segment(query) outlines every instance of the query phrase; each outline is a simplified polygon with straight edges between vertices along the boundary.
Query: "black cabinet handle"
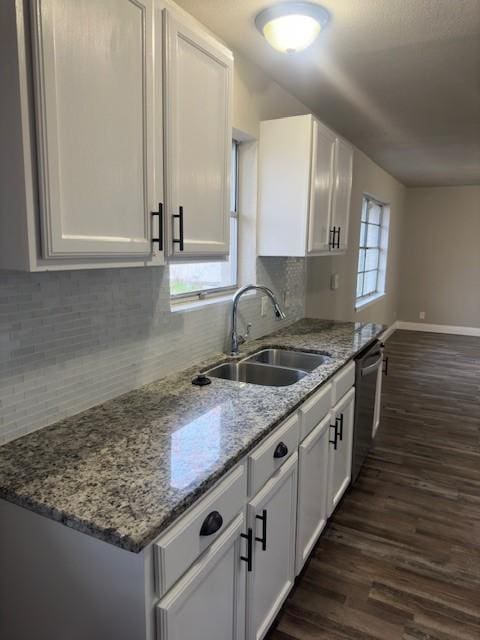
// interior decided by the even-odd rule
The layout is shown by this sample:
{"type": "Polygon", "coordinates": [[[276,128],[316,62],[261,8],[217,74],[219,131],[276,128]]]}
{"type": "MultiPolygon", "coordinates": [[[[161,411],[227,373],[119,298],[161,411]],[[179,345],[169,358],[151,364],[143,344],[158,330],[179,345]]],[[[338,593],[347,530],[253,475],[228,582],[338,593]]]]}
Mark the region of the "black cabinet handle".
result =
{"type": "Polygon", "coordinates": [[[336,226],[334,226],[334,227],[330,229],[330,236],[329,245],[329,249],[334,249],[335,247],[335,241],[337,230],[336,226]]]}
{"type": "Polygon", "coordinates": [[[330,428],[335,430],[334,440],[329,440],[329,443],[334,445],[334,449],[337,450],[337,441],[338,435],[337,428],[337,424],[333,424],[335,425],[330,425],[330,428]]]}
{"type": "Polygon", "coordinates": [[[275,449],[274,454],[273,453],[274,458],[281,458],[285,457],[288,453],[288,447],[282,442],[280,442],[275,449]]]}
{"type": "Polygon", "coordinates": [[[159,202],[158,207],[158,211],[151,212],[152,218],[158,216],[158,237],[153,237],[153,230],[152,233],[152,243],[158,243],[158,247],[160,251],[163,251],[163,204],[159,202]]]}
{"type": "Polygon", "coordinates": [[[241,537],[247,540],[247,556],[240,556],[241,560],[247,563],[247,568],[248,572],[252,572],[253,556],[252,554],[253,550],[253,532],[251,528],[249,528],[246,534],[242,533],[241,537]]]}
{"type": "Polygon", "coordinates": [[[339,249],[340,247],[340,241],[341,227],[338,227],[338,229],[335,225],[330,231],[330,235],[329,248],[332,249],[339,249]]]}
{"type": "Polygon", "coordinates": [[[336,425],[338,425],[338,432],[339,440],[343,442],[343,431],[344,417],[343,413],[338,417],[336,417],[336,425]]]}
{"type": "Polygon", "coordinates": [[[218,511],[212,511],[205,519],[200,530],[200,536],[208,536],[212,535],[218,531],[222,527],[223,523],[223,519],[221,515],[218,511]]]}
{"type": "Polygon", "coordinates": [[[179,214],[173,214],[173,218],[178,218],[179,222],[179,238],[173,238],[172,240],[173,244],[179,244],[179,250],[182,251],[184,250],[184,223],[183,210],[183,206],[179,206],[179,214]]]}
{"type": "Polygon", "coordinates": [[[262,544],[262,550],[265,551],[267,542],[267,510],[264,509],[262,512],[262,515],[256,515],[256,519],[261,520],[262,522],[262,535],[260,538],[255,536],[255,540],[262,544]]]}
{"type": "Polygon", "coordinates": [[[389,358],[387,355],[384,359],[384,363],[383,372],[386,377],[388,374],[388,368],[389,358]]]}

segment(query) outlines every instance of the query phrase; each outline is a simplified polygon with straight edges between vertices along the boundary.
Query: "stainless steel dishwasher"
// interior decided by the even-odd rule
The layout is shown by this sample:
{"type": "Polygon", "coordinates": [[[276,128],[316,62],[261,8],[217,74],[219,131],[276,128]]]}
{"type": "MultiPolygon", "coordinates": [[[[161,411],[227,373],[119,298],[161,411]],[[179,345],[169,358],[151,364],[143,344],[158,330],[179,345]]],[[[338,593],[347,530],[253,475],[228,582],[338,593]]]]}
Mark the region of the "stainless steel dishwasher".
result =
{"type": "Polygon", "coordinates": [[[356,482],[358,475],[371,447],[375,408],[375,400],[378,372],[382,365],[383,357],[383,345],[377,340],[357,356],[355,360],[356,364],[355,381],[356,390],[352,461],[352,484],[356,482]]]}

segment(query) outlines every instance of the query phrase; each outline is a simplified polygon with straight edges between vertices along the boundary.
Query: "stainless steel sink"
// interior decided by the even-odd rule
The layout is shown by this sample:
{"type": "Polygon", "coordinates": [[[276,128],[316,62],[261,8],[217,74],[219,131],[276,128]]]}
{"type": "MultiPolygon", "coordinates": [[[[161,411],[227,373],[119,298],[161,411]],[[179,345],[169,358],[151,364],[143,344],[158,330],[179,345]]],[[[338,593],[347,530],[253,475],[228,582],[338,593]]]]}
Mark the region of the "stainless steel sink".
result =
{"type": "Polygon", "coordinates": [[[308,372],[312,371],[319,366],[330,361],[329,355],[324,354],[314,354],[297,350],[277,349],[265,349],[254,354],[245,359],[244,362],[249,363],[262,363],[279,367],[286,367],[298,369],[308,372]]]}
{"type": "Polygon", "coordinates": [[[225,363],[206,371],[205,375],[230,380],[268,386],[288,386],[297,382],[307,375],[307,371],[292,368],[288,368],[263,364],[259,364],[243,361],[239,362],[225,363]]]}

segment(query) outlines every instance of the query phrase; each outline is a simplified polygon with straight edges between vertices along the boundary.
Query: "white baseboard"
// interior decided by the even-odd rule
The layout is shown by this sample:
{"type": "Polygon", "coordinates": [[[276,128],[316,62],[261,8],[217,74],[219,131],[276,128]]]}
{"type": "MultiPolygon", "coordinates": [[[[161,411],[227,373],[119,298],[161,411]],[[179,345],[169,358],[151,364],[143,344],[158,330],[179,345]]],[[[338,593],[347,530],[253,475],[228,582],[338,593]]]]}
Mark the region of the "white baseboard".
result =
{"type": "Polygon", "coordinates": [[[480,328],[473,327],[455,326],[435,324],[429,324],[399,321],[395,323],[397,329],[412,330],[412,331],[429,332],[460,335],[471,336],[476,336],[480,337],[480,328]]]}
{"type": "Polygon", "coordinates": [[[385,341],[397,330],[398,326],[398,321],[396,321],[386,329],[385,330],[378,338],[379,340],[384,342],[385,341]]]}

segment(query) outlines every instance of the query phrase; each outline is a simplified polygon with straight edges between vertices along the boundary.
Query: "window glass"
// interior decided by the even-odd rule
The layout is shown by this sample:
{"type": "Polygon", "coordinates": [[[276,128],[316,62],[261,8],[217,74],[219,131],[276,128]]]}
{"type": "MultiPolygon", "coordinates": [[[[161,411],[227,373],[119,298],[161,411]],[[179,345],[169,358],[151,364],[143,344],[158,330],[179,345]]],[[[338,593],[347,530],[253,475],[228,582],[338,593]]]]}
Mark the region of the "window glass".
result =
{"type": "Polygon", "coordinates": [[[363,294],[366,295],[372,294],[376,292],[377,276],[377,271],[369,271],[365,272],[364,279],[364,283],[363,294]]]}
{"type": "Polygon", "coordinates": [[[357,275],[356,298],[358,303],[376,293],[382,293],[378,290],[380,279],[379,277],[382,257],[382,248],[381,244],[382,236],[382,228],[384,217],[384,205],[366,196],[363,198],[362,209],[359,251],[359,255],[357,275]]]}
{"type": "Polygon", "coordinates": [[[364,270],[367,271],[375,270],[378,268],[379,256],[379,249],[366,249],[366,256],[364,270]]]}

